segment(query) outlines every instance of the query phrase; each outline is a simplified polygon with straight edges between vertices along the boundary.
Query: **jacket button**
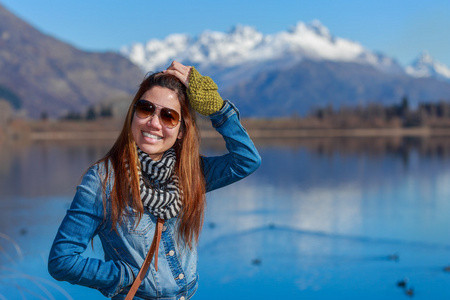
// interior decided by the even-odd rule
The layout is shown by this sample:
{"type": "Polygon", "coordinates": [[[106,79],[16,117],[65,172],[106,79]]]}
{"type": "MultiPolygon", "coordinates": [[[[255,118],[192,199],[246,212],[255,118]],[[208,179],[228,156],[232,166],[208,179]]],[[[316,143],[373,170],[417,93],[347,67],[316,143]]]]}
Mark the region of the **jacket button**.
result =
{"type": "Polygon", "coordinates": [[[184,278],[184,274],[179,274],[178,279],[182,280],[184,278]]]}
{"type": "Polygon", "coordinates": [[[162,231],[166,231],[167,229],[167,227],[165,226],[163,226],[162,231]]]}
{"type": "Polygon", "coordinates": [[[182,296],[178,299],[181,300],[185,300],[185,298],[186,297],[182,296]]]}
{"type": "Polygon", "coordinates": [[[168,256],[174,256],[175,252],[174,250],[170,250],[168,254],[170,255],[168,256]]]}

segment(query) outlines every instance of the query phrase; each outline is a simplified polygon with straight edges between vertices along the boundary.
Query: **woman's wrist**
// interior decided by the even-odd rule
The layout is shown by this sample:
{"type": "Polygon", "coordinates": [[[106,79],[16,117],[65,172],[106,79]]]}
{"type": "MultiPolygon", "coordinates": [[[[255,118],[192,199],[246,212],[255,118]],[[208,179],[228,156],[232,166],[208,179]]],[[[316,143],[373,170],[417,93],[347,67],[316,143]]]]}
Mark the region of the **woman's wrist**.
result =
{"type": "Polygon", "coordinates": [[[212,114],[220,110],[224,106],[224,102],[217,90],[218,88],[217,86],[211,78],[207,76],[203,76],[192,66],[189,76],[189,87],[187,92],[191,106],[198,112],[203,115],[207,116],[212,114]]]}

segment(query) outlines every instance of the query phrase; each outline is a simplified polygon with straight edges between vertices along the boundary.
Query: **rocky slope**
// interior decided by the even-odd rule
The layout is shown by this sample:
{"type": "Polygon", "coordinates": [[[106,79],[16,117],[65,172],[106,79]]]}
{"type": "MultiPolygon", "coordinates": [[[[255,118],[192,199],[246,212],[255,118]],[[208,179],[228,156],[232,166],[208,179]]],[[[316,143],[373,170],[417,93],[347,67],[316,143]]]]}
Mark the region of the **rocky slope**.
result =
{"type": "Polygon", "coordinates": [[[31,117],[38,117],[43,113],[56,117],[68,111],[80,111],[93,104],[114,96],[133,93],[143,76],[142,71],[127,59],[117,53],[98,53],[82,51],[68,44],[55,39],[37,30],[11,13],[0,4],[0,96],[12,102],[14,107],[19,107],[31,117]]]}

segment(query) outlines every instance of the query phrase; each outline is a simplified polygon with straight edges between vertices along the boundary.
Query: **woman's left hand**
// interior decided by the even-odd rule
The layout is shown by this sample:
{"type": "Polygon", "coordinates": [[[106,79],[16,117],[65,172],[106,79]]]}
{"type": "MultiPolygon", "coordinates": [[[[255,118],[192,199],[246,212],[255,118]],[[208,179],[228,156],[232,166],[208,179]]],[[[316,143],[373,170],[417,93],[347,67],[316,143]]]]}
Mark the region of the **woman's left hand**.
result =
{"type": "Polygon", "coordinates": [[[173,61],[169,67],[168,66],[167,70],[162,71],[166,74],[170,74],[175,76],[187,87],[185,88],[189,88],[189,76],[191,71],[191,67],[190,66],[186,66],[176,61],[173,61]]]}

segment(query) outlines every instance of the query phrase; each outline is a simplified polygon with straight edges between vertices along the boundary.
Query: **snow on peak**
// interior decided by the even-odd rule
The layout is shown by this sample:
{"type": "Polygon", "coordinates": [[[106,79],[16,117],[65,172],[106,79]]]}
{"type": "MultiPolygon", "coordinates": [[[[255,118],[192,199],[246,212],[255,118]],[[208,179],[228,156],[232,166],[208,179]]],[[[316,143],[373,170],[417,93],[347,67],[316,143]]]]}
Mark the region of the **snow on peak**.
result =
{"type": "Polygon", "coordinates": [[[120,52],[130,59],[133,62],[139,66],[145,71],[157,71],[156,67],[166,65],[168,60],[169,62],[173,56],[177,56],[190,44],[190,38],[188,35],[180,34],[173,34],[168,36],[163,40],[152,39],[144,44],[139,43],[135,43],[129,46],[125,46],[120,49],[120,52]]]}
{"type": "Polygon", "coordinates": [[[312,31],[316,33],[319,36],[321,36],[327,39],[332,40],[332,37],[328,28],[323,25],[319,20],[315,19],[309,24],[307,28],[312,31]]]}
{"type": "Polygon", "coordinates": [[[434,77],[446,80],[450,80],[450,68],[434,60],[428,52],[424,51],[411,65],[406,67],[406,71],[410,76],[421,78],[434,77]]]}
{"type": "Polygon", "coordinates": [[[343,38],[333,37],[328,29],[317,20],[307,24],[299,22],[289,30],[265,35],[250,26],[237,25],[228,32],[205,31],[195,38],[182,34],[172,34],[161,40],[153,39],[144,44],[135,43],[121,48],[121,53],[139,66],[145,71],[155,71],[166,67],[172,60],[176,60],[204,67],[228,68],[239,66],[240,64],[276,61],[283,61],[290,63],[304,59],[342,61],[369,64],[382,69],[388,69],[393,60],[387,61],[367,50],[358,43],[343,38]]]}

